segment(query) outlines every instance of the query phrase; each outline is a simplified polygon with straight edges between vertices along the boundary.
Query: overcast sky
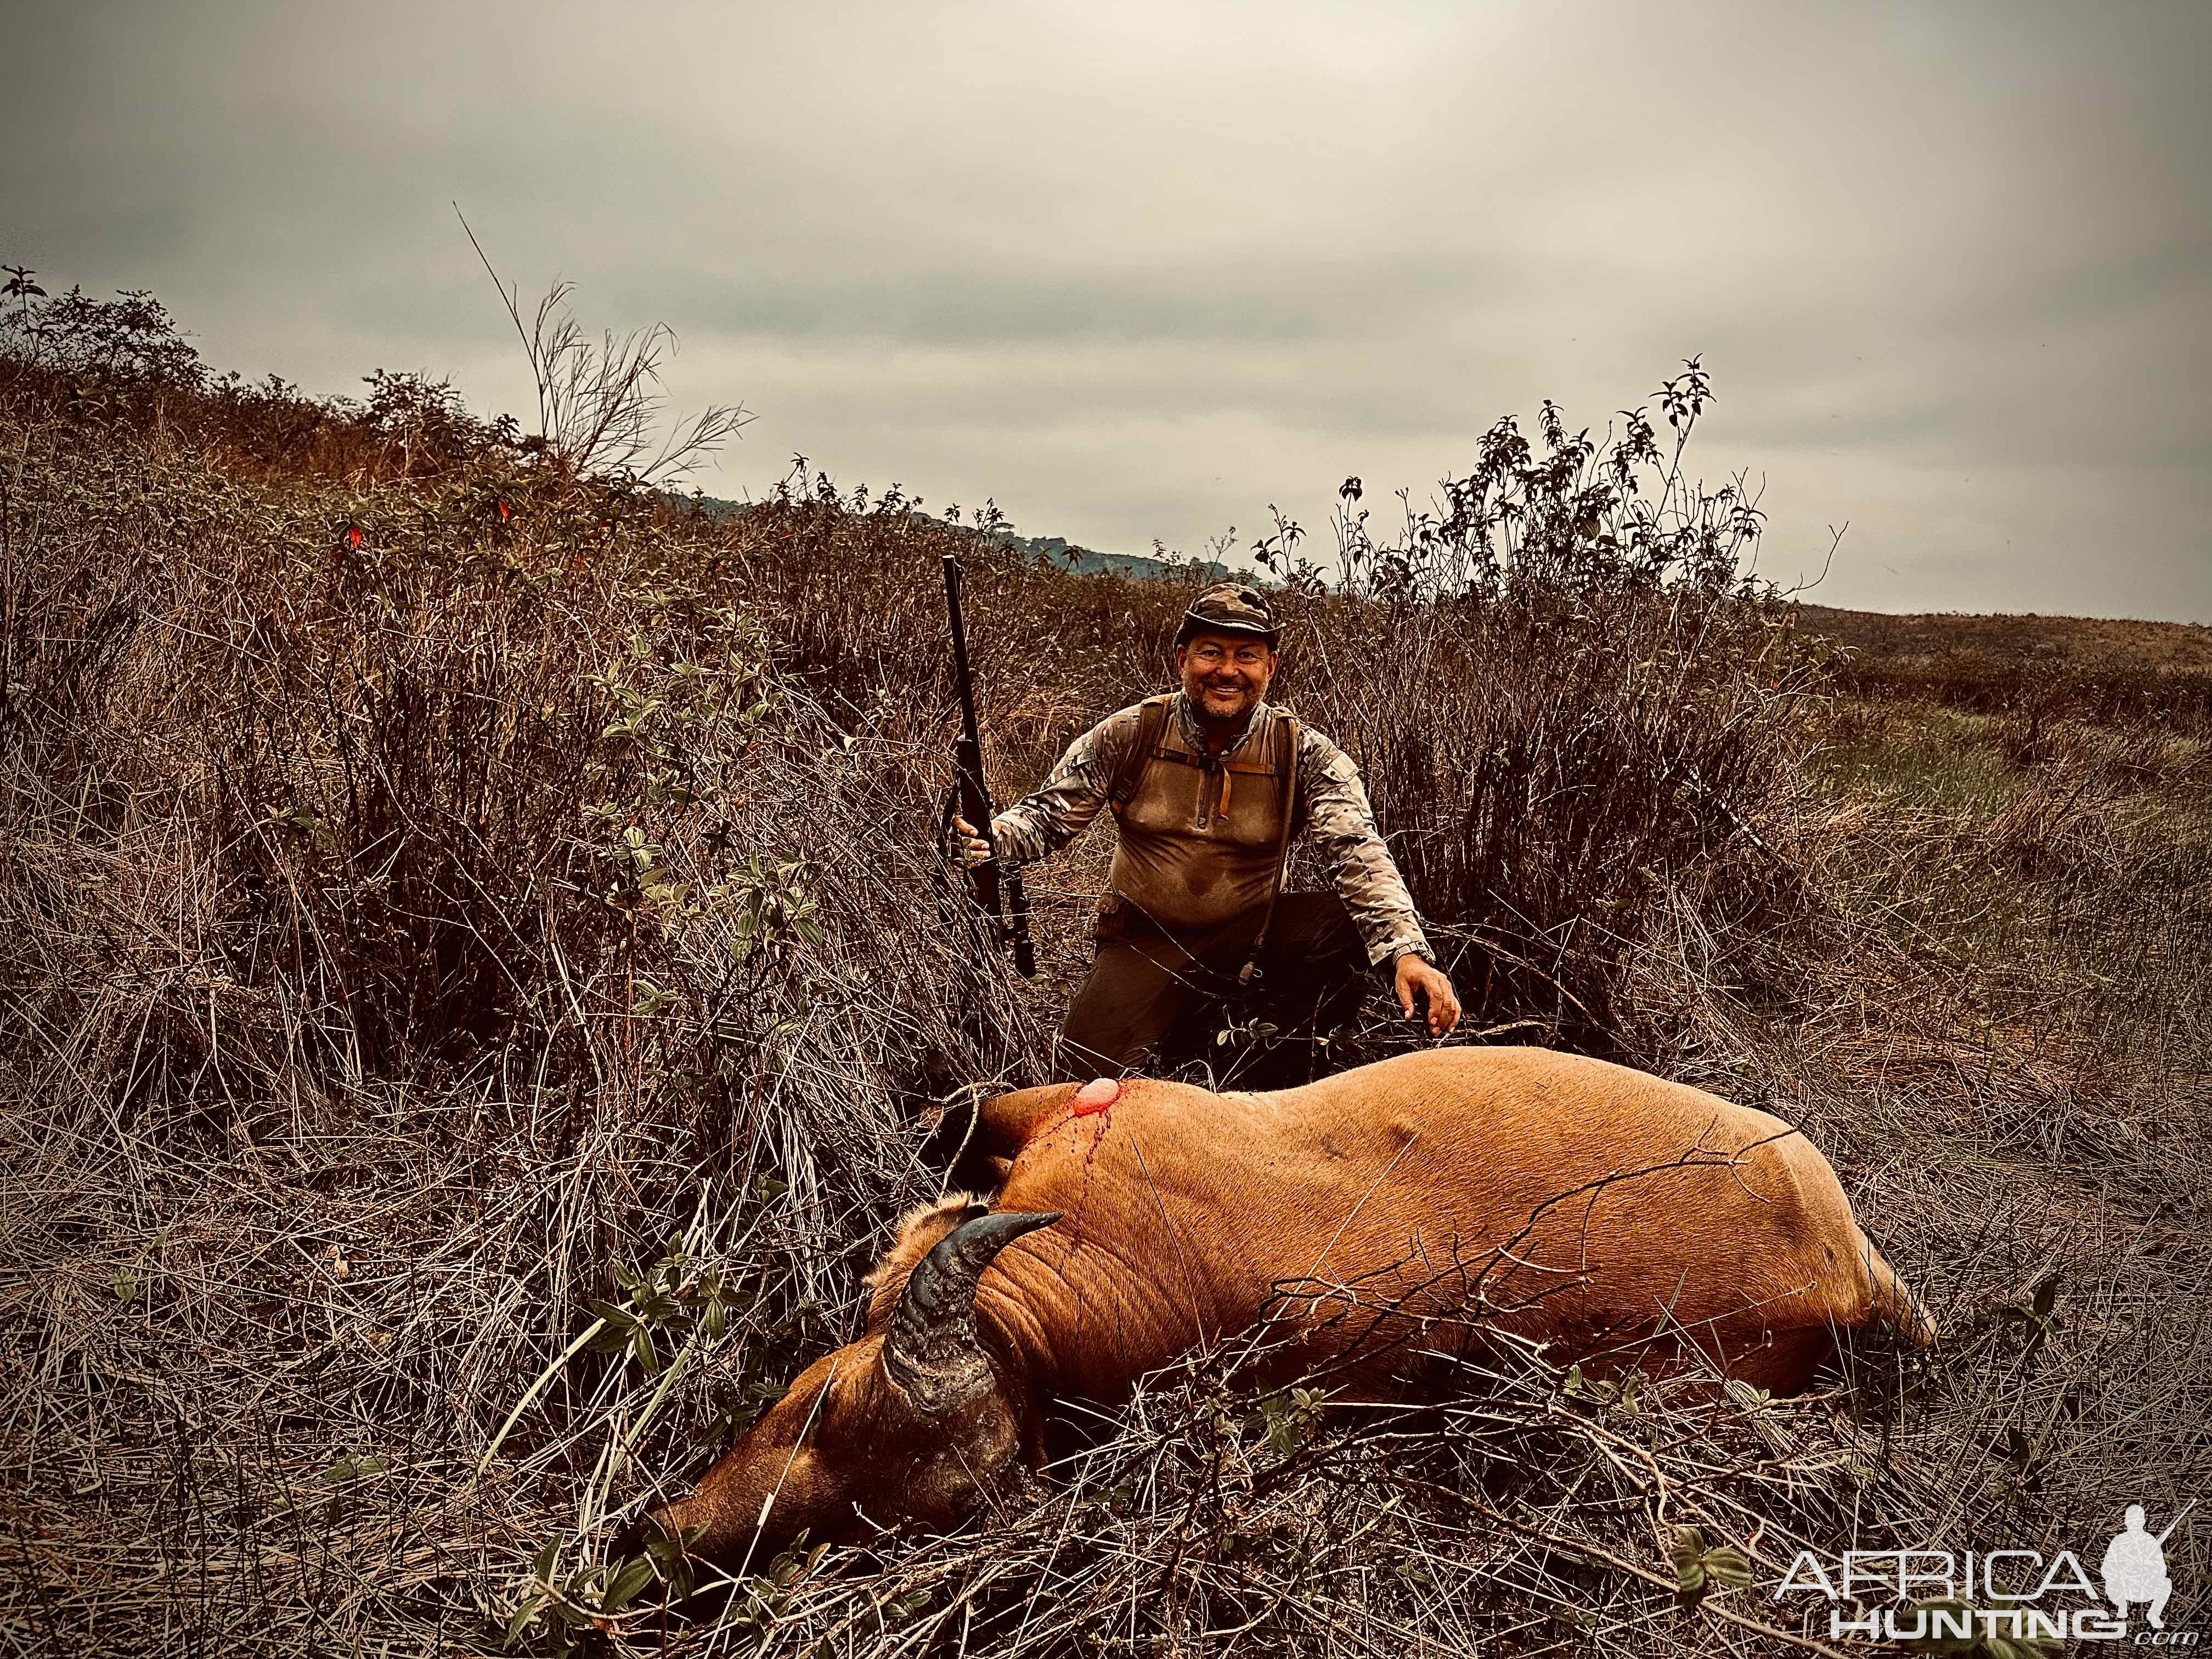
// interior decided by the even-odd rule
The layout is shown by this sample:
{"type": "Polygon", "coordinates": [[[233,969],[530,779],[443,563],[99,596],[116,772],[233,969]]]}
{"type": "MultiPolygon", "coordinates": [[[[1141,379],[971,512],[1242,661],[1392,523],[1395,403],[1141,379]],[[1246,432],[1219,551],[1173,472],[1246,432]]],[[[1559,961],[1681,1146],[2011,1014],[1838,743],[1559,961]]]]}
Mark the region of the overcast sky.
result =
{"type": "Polygon", "coordinates": [[[1127,552],[1257,530],[1271,501],[1318,528],[1344,476],[1425,496],[1495,417],[1553,398],[1597,427],[1700,352],[1720,394],[1698,444],[1709,477],[1749,467],[1772,519],[1761,568],[1783,579],[1820,568],[1830,524],[1850,528],[1818,600],[1884,609],[2033,610],[2212,621],[2212,4],[1322,4],[388,5],[13,3],[0,21],[0,258],[96,290],[147,286],[169,303],[211,362],[338,393],[374,367],[449,374],[479,410],[528,408],[520,353],[447,204],[458,199],[503,271],[530,292],[566,277],[590,326],[670,323],[683,343],[670,381],[679,404],[741,400],[760,417],[702,487],[757,495],[801,451],[845,483],[902,483],[937,506],[994,496],[1024,531],[1127,552]]]}

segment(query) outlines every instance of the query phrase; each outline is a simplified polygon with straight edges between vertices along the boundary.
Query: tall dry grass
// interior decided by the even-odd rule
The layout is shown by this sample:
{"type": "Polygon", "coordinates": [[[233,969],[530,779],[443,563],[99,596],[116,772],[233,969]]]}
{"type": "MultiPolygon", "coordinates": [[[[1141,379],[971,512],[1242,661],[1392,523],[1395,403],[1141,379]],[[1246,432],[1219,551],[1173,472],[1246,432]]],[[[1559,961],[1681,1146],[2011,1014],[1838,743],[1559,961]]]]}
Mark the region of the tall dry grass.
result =
{"type": "MultiPolygon", "coordinates": [[[[1735,580],[1753,507],[1695,487],[1654,427],[1592,444],[1554,421],[1490,434],[1469,476],[1381,541],[1344,495],[1339,581],[1323,588],[1285,526],[1259,549],[1287,581],[1286,698],[1357,755],[1409,878],[1488,1034],[1616,1053],[1786,1113],[1836,1154],[1873,1227],[1953,1334],[1932,1370],[1871,1354],[1808,1401],[1599,1389],[1540,1371],[1474,1379],[1449,1410],[1325,1417],[1300,1397],[1242,1395],[1200,1361],[1099,1424],[1045,1491],[954,1537],[770,1565],[712,1601],[672,1609],[606,1553],[618,1523],[653,1492],[680,1486],[805,1358],[854,1328],[858,1281],[893,1214],[937,1188],[922,1155],[933,1108],[1033,1074],[1083,943],[1095,848],[1039,884],[1044,979],[1025,986],[987,953],[932,848],[952,727],[934,562],[963,552],[1000,788],[1034,778],[1074,730],[1158,683],[1181,592],[1036,570],[939,519],[806,475],[732,521],[555,467],[418,378],[346,407],[213,382],[159,353],[0,363],[3,1112],[6,1637],[26,1651],[1681,1651],[1802,1649],[1800,1615],[1718,1581],[1684,1605],[1681,1529],[1769,1578],[1788,1545],[2100,1540],[2120,1500],[2169,1513],[2205,1474],[2202,883],[2202,757],[2083,735],[1996,811],[1837,772],[1835,717],[1780,599],[1735,580]],[[2161,955],[2123,952],[2161,904],[2177,918],[2161,955]]],[[[1405,1041],[1376,1006],[1346,1060],[1405,1041]]],[[[1681,431],[1706,393],[1693,376],[1661,402],[1681,431]]]]}

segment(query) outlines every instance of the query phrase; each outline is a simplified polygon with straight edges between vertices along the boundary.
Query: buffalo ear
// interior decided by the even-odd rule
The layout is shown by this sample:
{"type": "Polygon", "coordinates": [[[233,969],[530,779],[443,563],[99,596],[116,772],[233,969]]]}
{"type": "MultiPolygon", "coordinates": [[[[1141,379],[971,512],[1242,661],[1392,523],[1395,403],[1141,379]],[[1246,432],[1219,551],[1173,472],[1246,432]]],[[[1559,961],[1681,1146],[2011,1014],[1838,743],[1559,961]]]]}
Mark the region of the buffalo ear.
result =
{"type": "Polygon", "coordinates": [[[884,1366],[890,1379],[924,1415],[936,1416],[972,1401],[993,1386],[992,1372],[976,1333],[974,1301],[981,1273],[1015,1238],[1061,1219],[1060,1212],[995,1212],[973,1216],[946,1234],[913,1269],[889,1322],[882,1349],[884,1366]]]}

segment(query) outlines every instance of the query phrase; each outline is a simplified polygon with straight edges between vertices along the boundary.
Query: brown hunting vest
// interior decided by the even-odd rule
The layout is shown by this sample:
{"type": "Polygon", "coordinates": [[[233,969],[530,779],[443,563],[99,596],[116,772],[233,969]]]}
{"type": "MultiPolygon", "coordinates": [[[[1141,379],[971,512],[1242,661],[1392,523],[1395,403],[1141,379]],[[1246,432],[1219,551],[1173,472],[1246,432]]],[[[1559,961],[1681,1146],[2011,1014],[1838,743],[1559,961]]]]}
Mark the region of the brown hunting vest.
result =
{"type": "Polygon", "coordinates": [[[1168,696],[1144,702],[1133,751],[1117,772],[1109,799],[1121,830],[1109,877],[1112,890],[1170,933],[1206,929],[1269,908],[1279,879],[1294,793],[1297,724],[1285,711],[1274,710],[1229,754],[1212,757],[1187,746],[1168,696]]]}

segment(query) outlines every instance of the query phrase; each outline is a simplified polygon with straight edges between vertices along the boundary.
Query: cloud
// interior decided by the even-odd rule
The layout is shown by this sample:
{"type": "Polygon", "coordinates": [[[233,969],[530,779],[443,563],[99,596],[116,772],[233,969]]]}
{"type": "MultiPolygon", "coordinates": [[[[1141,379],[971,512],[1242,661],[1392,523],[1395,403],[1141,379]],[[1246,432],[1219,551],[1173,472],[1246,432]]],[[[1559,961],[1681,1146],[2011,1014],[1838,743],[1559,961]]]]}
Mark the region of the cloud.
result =
{"type": "Polygon", "coordinates": [[[90,287],[153,287],[220,362],[342,392],[380,365],[449,372],[482,406],[526,407],[519,354],[447,204],[455,199],[525,291],[573,278],[586,321],[620,328],[665,319],[684,340],[670,386],[688,404],[743,398],[762,417],[706,487],[758,490],[801,451],[850,480],[900,481],[939,501],[996,496],[1030,531],[1127,550],[1259,525],[1271,501],[1315,523],[1346,473],[1426,492],[1496,417],[1552,396],[1597,427],[1699,351],[1721,395],[1698,439],[1706,470],[1765,477],[1770,568],[1818,568],[1830,523],[1853,526],[1822,597],[1838,603],[2212,617],[2207,487],[2212,118],[2197,91],[2212,15],[2188,3],[2087,13],[2068,8],[1323,4],[711,7],[53,7],[21,26],[0,80],[0,255],[90,287]]]}

